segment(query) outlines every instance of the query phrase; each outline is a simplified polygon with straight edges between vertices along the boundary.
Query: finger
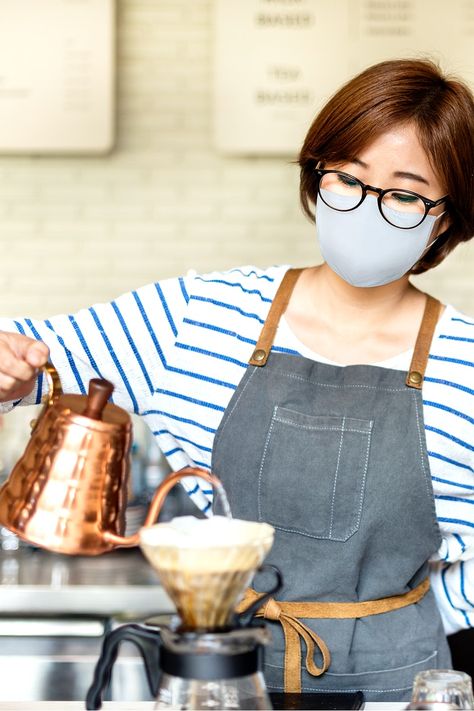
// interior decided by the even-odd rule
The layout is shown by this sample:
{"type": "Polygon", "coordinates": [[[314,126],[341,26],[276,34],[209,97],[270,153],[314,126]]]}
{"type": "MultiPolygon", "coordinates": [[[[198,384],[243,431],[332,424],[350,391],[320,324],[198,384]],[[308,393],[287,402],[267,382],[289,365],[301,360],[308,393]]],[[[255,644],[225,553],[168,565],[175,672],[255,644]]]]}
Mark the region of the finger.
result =
{"type": "Polygon", "coordinates": [[[24,360],[29,347],[33,345],[36,341],[22,334],[11,332],[0,332],[0,348],[3,360],[7,355],[9,351],[13,357],[19,360],[24,360]]]}
{"type": "Polygon", "coordinates": [[[24,383],[36,378],[37,374],[37,369],[24,361],[16,358],[7,353],[7,355],[0,354],[0,372],[2,375],[11,377],[20,383],[24,383]]]}
{"type": "Polygon", "coordinates": [[[27,350],[25,354],[25,359],[28,364],[36,368],[42,367],[48,361],[49,355],[49,350],[47,346],[43,343],[40,340],[31,344],[27,350]]]}
{"type": "Polygon", "coordinates": [[[7,395],[12,392],[18,388],[18,381],[14,378],[10,376],[0,372],[0,392],[7,395]]]}
{"type": "Polygon", "coordinates": [[[0,371],[3,375],[12,377],[22,382],[28,381],[36,376],[37,369],[18,356],[15,352],[12,351],[8,343],[0,342],[0,371]]]}

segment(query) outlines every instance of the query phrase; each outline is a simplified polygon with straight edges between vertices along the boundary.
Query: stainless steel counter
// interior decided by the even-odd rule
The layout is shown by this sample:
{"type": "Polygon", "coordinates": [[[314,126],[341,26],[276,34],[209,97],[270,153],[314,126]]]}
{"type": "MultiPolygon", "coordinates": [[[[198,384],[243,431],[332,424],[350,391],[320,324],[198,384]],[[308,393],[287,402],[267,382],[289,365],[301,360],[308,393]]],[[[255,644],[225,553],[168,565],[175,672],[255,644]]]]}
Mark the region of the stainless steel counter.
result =
{"type": "MultiPolygon", "coordinates": [[[[73,557],[50,553],[41,549],[22,548],[0,554],[0,703],[72,700],[84,699],[93,676],[93,672],[101,647],[103,635],[107,630],[126,620],[140,621],[158,614],[174,612],[174,608],[158,581],[157,577],[138,549],[122,549],[96,557],[73,557]]],[[[142,661],[134,647],[125,644],[115,667],[108,699],[145,700],[150,698],[142,661]]]]}
{"type": "Polygon", "coordinates": [[[96,557],[74,557],[50,553],[39,549],[21,548],[13,552],[5,552],[0,555],[0,616],[11,615],[61,615],[68,614],[105,616],[137,619],[159,613],[171,613],[175,608],[159,583],[158,578],[138,549],[122,549],[96,557]]]}

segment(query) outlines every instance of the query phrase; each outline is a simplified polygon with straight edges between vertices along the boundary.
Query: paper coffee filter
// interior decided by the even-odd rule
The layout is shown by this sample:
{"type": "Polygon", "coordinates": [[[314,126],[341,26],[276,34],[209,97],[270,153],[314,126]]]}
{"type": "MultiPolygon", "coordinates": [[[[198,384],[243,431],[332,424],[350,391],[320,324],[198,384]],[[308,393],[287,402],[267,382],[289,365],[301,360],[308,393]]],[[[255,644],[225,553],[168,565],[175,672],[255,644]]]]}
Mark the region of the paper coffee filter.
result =
{"type": "Polygon", "coordinates": [[[241,596],[272,546],[274,531],[273,527],[264,523],[252,522],[218,516],[208,519],[200,519],[190,516],[178,517],[167,523],[162,523],[140,529],[140,545],[148,560],[158,573],[163,586],[175,604],[182,621],[188,627],[218,627],[227,625],[241,596]]]}

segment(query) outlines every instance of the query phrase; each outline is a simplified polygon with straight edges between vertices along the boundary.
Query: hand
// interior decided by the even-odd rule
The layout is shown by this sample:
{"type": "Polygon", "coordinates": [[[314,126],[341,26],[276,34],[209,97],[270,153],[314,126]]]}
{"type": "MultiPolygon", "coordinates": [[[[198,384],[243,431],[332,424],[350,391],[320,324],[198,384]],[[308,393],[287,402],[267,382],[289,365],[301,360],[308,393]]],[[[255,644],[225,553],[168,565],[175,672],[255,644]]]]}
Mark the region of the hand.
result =
{"type": "Polygon", "coordinates": [[[4,402],[19,399],[26,396],[33,390],[39,369],[47,362],[49,355],[49,349],[44,343],[17,333],[0,332],[0,402],[4,402]]]}

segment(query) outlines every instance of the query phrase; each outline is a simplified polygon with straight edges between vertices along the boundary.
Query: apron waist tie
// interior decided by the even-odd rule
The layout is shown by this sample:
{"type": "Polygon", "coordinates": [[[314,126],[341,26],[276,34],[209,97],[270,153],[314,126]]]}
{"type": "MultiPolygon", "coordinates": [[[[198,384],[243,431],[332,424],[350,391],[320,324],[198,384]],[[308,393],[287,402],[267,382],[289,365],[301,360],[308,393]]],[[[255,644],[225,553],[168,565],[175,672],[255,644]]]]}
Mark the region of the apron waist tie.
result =
{"type": "MultiPolygon", "coordinates": [[[[325,642],[317,634],[298,619],[342,619],[357,618],[384,613],[402,608],[415,603],[422,599],[429,589],[430,581],[427,577],[416,587],[404,594],[373,600],[358,602],[291,602],[269,599],[264,606],[257,611],[256,616],[281,623],[285,640],[284,687],[286,692],[301,693],[301,654],[300,637],[304,640],[306,647],[306,669],[312,676],[321,676],[329,667],[331,659],[329,650],[325,642]],[[314,654],[316,647],[320,651],[322,658],[322,667],[317,666],[314,660],[314,654]]],[[[236,611],[243,611],[262,594],[248,588],[236,611]]]]}

